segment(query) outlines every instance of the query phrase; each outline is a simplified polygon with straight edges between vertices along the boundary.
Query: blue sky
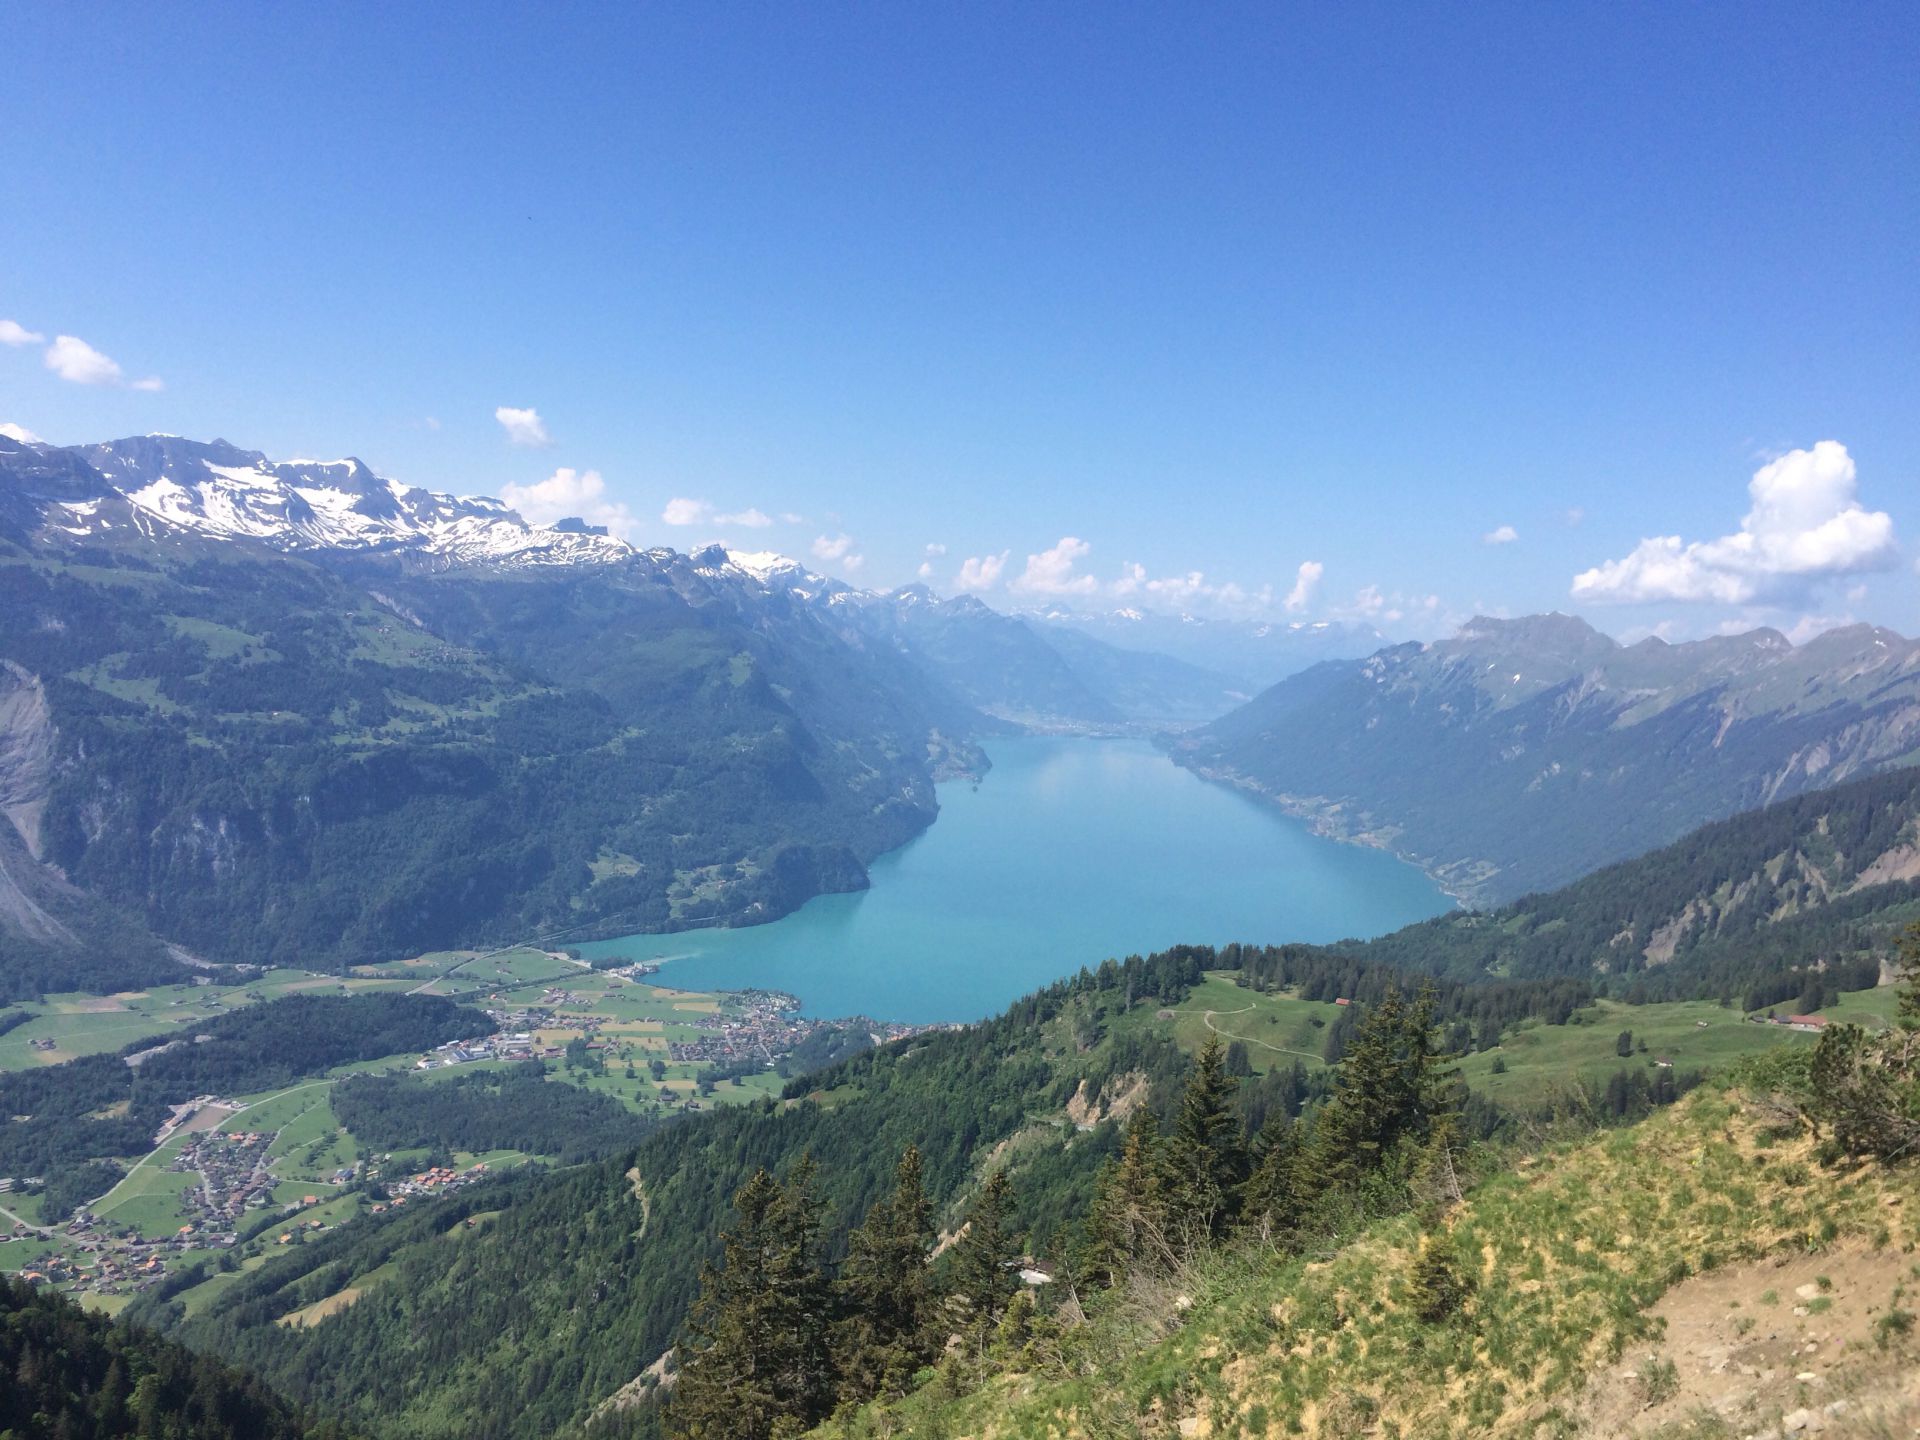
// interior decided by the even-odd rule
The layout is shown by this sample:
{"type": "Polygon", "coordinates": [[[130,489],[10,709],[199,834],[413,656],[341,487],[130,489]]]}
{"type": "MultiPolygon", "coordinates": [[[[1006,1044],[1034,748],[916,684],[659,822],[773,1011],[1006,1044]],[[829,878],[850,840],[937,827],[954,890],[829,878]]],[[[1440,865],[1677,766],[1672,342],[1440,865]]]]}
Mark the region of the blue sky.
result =
{"type": "Polygon", "coordinates": [[[280,456],[353,454],[406,481],[610,520],[637,542],[781,549],[868,584],[989,582],[988,599],[1263,610],[1288,619],[1367,613],[1392,633],[1430,633],[1475,610],[1575,609],[1617,634],[1862,618],[1920,631],[1920,13],[1910,5],[1527,5],[1456,6],[822,5],[8,7],[0,16],[11,81],[0,94],[0,338],[0,419],[61,443],[153,430],[229,439],[280,456]],[[514,444],[500,409],[536,411],[546,443],[514,444]]]}

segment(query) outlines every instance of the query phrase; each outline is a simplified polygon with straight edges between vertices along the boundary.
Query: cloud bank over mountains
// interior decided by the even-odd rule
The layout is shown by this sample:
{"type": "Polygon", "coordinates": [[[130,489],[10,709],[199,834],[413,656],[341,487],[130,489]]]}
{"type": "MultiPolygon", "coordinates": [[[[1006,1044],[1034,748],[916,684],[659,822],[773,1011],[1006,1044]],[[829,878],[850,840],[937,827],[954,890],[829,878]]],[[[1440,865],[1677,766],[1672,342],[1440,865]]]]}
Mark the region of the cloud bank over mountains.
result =
{"type": "Polygon", "coordinates": [[[1571,584],[1573,598],[1596,603],[1682,602],[1738,605],[1803,601],[1819,583],[1839,577],[1889,569],[1897,562],[1893,520],[1886,511],[1868,511],[1858,500],[1856,465],[1843,443],[1824,439],[1809,449],[1795,449],[1759,468],[1748,485],[1751,506],[1736,532],[1714,540],[1687,542],[1677,535],[1646,538],[1630,554],[1578,573],[1571,584]]]}
{"type": "Polygon", "coordinates": [[[570,467],[559,467],[545,480],[526,486],[510,483],[502,488],[501,499],[534,525],[549,526],[565,518],[578,518],[590,525],[601,526],[620,539],[629,539],[638,521],[625,504],[609,498],[605,480],[598,470],[579,471],[570,467]]]}

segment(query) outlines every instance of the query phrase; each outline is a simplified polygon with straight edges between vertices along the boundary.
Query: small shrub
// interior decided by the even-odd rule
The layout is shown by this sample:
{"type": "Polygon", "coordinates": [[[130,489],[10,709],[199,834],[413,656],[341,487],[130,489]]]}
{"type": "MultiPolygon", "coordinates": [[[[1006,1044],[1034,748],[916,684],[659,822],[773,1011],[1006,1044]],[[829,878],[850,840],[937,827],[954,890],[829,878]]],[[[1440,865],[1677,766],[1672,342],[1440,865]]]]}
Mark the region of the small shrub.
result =
{"type": "Polygon", "coordinates": [[[1472,1278],[1461,1269],[1450,1237],[1442,1230],[1426,1237],[1409,1277],[1410,1303],[1420,1319],[1430,1324],[1441,1322],[1453,1315],[1464,1305],[1473,1288],[1472,1278]]]}
{"type": "Polygon", "coordinates": [[[1882,1350],[1887,1349],[1898,1340],[1903,1339],[1913,1332],[1916,1317],[1913,1312],[1898,1308],[1890,1310],[1875,1323],[1875,1341],[1882,1350]]]}
{"type": "Polygon", "coordinates": [[[1651,1407],[1661,1404],[1678,1393],[1679,1383],[1677,1367],[1673,1361],[1664,1357],[1652,1358],[1640,1369],[1638,1383],[1641,1397],[1645,1406],[1651,1407]]]}

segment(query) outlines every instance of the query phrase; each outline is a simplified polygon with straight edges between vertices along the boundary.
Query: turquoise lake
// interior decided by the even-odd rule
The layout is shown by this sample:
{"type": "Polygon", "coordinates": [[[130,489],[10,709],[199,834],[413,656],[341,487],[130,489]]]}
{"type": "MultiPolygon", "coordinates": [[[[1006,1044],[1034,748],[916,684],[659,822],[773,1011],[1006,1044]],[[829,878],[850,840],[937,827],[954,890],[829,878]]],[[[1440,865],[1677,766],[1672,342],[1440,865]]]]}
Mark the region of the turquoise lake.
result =
{"type": "Polygon", "coordinates": [[[1273,808],[1183,771],[1145,741],[1023,737],[988,742],[992,769],[982,781],[943,784],[939,818],[923,835],[870,865],[871,889],[856,894],[821,896],[779,921],[756,927],[639,935],[582,946],[583,953],[664,961],[661,982],[689,989],[771,988],[798,994],[807,1013],[923,1023],[976,1020],[1084,965],[1180,943],[1324,941],[1379,934],[1448,909],[1452,903],[1421,871],[1384,853],[1322,839],[1273,808]]]}

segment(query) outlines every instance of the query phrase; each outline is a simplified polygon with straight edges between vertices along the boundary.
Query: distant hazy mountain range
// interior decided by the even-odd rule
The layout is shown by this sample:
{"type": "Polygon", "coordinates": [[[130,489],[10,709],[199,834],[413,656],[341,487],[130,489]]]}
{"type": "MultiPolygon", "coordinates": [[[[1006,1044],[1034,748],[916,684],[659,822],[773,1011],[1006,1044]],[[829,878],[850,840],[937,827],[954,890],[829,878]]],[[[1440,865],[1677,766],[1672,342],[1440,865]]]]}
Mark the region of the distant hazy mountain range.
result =
{"type": "Polygon", "coordinates": [[[1496,901],[1555,886],[1611,861],[1646,852],[1705,822],[1920,757],[1920,643],[1865,624],[1836,630],[1796,647],[1772,629],[1672,646],[1654,638],[1624,647],[1577,619],[1557,614],[1512,620],[1476,619],[1450,640],[1390,647],[1364,659],[1327,663],[1283,681],[1233,713],[1174,742],[1174,758],[1208,775],[1263,794],[1337,835],[1384,844],[1425,864],[1462,896],[1496,901]]]}
{"type": "Polygon", "coordinates": [[[225,443],[147,436],[73,448],[0,440],[0,827],[0,998],[102,963],[139,982],[174,964],[143,930],[212,958],[337,963],[496,937],[649,929],[772,918],[819,892],[863,886],[866,862],[931,823],[937,776],[981,766],[977,737],[1023,728],[1096,733],[1164,733],[1182,764],[1267,795],[1341,836],[1392,845],[1473,899],[1507,899],[1667,842],[1702,821],[1914,757],[1920,745],[1920,646],[1861,626],[1795,648],[1772,630],[1694,644],[1620,646],[1574,619],[1478,620],[1451,641],[1380,649],[1364,627],[1265,624],[1137,612],[1003,614],[972,598],[858,590],[775,554],[637,549],[575,521],[535,526],[496,501],[399,486],[353,460],[276,462],[225,443]]]}
{"type": "Polygon", "coordinates": [[[971,737],[1019,728],[1141,733],[1222,715],[1252,687],[1195,666],[919,590],[861,592],[778,556],[637,549],[575,521],[536,527],[497,501],[432,492],[384,480],[356,460],[278,462],[228,444],[155,435],[69,448],[0,439],[0,815],[0,997],[105,962],[140,982],[173,964],[131,922],[210,957],[327,964],[496,936],[767,919],[820,892],[865,884],[865,862],[932,821],[937,776],[983,763],[971,737]]]}
{"type": "Polygon", "coordinates": [[[1322,661],[1365,657],[1388,642],[1370,625],[1348,621],[1278,622],[1274,620],[1164,613],[1129,607],[1090,614],[1059,607],[1029,613],[1030,617],[1057,632],[1074,630],[1122,650],[1160,652],[1238,679],[1254,690],[1264,688],[1322,661]]]}

